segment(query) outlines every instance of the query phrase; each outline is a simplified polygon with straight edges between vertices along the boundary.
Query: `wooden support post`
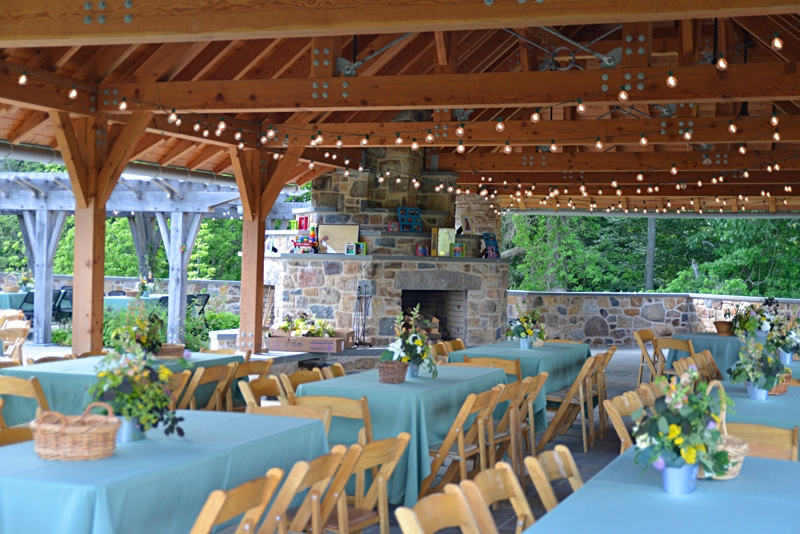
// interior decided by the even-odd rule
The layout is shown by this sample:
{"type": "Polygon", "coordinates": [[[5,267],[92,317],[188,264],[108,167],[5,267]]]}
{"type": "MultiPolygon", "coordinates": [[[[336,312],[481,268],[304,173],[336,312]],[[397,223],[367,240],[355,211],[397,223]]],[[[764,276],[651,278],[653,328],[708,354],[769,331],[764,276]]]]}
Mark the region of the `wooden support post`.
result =
{"type": "Polygon", "coordinates": [[[28,231],[25,219],[21,213],[17,215],[21,233],[26,252],[27,262],[27,269],[32,272],[35,267],[34,257],[32,252],[33,246],[28,231]]]}
{"type": "Polygon", "coordinates": [[[73,352],[77,354],[89,351],[97,351],[103,349],[103,309],[105,242],[105,221],[106,217],[105,206],[91,198],[89,204],[84,207],[76,207],[74,215],[75,235],[73,293],[73,352]]]}
{"type": "Polygon", "coordinates": [[[153,265],[151,259],[154,261],[155,255],[161,243],[161,235],[156,226],[156,220],[154,217],[146,216],[136,211],[133,216],[129,216],[128,220],[132,235],[137,256],[138,264],[138,272],[140,278],[148,279],[152,274],[153,265]]]}
{"type": "MultiPolygon", "coordinates": [[[[437,57],[434,66],[434,74],[453,74],[457,73],[457,59],[455,55],[455,43],[454,32],[435,32],[435,36],[437,57]]],[[[434,110],[432,118],[434,122],[443,122],[452,120],[452,109],[439,108],[434,110]]]]}

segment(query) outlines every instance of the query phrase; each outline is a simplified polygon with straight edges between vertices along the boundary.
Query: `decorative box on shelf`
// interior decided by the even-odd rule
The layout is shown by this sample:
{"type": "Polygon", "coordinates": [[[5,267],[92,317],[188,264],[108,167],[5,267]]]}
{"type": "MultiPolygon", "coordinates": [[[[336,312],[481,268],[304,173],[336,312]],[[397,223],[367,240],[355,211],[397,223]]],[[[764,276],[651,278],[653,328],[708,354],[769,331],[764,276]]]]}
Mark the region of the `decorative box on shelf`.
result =
{"type": "Polygon", "coordinates": [[[268,338],[269,350],[280,351],[308,352],[317,353],[336,353],[353,347],[354,343],[354,330],[335,330],[333,337],[294,337],[280,330],[270,330],[270,337],[268,338]]]}

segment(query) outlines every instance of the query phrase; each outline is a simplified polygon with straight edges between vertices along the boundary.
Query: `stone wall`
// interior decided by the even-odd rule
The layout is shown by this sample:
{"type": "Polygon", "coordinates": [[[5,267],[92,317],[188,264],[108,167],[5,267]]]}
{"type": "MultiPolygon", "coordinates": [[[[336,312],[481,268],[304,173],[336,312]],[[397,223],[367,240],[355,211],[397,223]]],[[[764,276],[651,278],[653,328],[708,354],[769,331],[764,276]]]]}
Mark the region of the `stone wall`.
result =
{"type": "MultiPolygon", "coordinates": [[[[730,309],[733,314],[736,307],[754,302],[762,302],[764,298],[732,297],[705,295],[646,293],[565,293],[508,291],[508,317],[518,317],[517,304],[523,309],[540,309],[549,337],[585,342],[595,346],[615,344],[619,346],[634,345],[633,331],[643,329],[651,329],[658,336],[671,336],[676,333],[689,332],[715,332],[713,321],[723,319],[725,309],[730,309]]],[[[800,306],[800,300],[779,299],[782,312],[788,312],[800,306]]]]}
{"type": "Polygon", "coordinates": [[[494,213],[494,209],[489,207],[491,202],[476,194],[462,194],[455,197],[455,217],[457,221],[461,221],[464,215],[470,216],[474,225],[473,232],[478,235],[485,233],[494,233],[500,243],[501,239],[501,217],[494,213]]]}
{"type": "Polygon", "coordinates": [[[367,341],[377,346],[389,344],[394,336],[393,328],[395,317],[401,310],[401,296],[404,289],[467,291],[467,345],[478,345],[492,342],[502,336],[506,322],[506,289],[508,282],[508,262],[501,260],[420,258],[383,256],[348,257],[336,255],[326,259],[325,256],[298,256],[284,255],[278,258],[267,258],[265,265],[265,282],[276,287],[275,316],[280,317],[286,314],[296,315],[302,312],[309,312],[330,320],[340,329],[353,329],[352,321],[358,289],[373,296],[365,330],[367,341]]]}

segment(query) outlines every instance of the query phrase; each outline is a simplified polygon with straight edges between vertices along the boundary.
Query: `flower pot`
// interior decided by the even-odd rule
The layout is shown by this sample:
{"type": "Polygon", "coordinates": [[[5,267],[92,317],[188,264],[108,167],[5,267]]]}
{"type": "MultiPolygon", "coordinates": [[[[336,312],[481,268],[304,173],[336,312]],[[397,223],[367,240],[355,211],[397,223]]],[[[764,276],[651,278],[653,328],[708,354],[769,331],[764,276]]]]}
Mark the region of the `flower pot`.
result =
{"type": "Polygon", "coordinates": [[[760,328],[755,331],[755,339],[762,344],[765,343],[767,338],[768,332],[762,331],[760,328]]]}
{"type": "Polygon", "coordinates": [[[520,348],[523,349],[530,349],[531,347],[531,339],[527,337],[525,338],[520,338],[520,348]]]}
{"type": "Polygon", "coordinates": [[[419,367],[418,365],[414,363],[410,363],[406,372],[406,379],[409,380],[407,379],[417,378],[419,374],[419,367]]]}
{"type": "Polygon", "coordinates": [[[748,397],[754,400],[766,401],[768,397],[768,390],[756,388],[752,383],[748,381],[746,385],[748,397]]]}
{"type": "Polygon", "coordinates": [[[781,363],[785,366],[792,364],[793,354],[780,349],[778,349],[778,358],[781,363]]]}
{"type": "Polygon", "coordinates": [[[124,417],[120,417],[121,423],[117,436],[117,443],[122,444],[142,440],[145,438],[145,434],[139,422],[137,417],[128,418],[124,417]]]}
{"type": "Polygon", "coordinates": [[[699,468],[698,464],[688,465],[681,467],[665,467],[662,471],[662,476],[663,488],[666,493],[674,495],[683,495],[692,493],[695,489],[697,481],[699,468]]]}
{"type": "Polygon", "coordinates": [[[141,298],[146,298],[150,297],[150,292],[148,291],[142,291],[141,296],[143,297],[141,298]]]}
{"type": "Polygon", "coordinates": [[[718,335],[723,336],[733,336],[734,334],[732,330],[732,321],[715,321],[714,324],[718,335]]]}

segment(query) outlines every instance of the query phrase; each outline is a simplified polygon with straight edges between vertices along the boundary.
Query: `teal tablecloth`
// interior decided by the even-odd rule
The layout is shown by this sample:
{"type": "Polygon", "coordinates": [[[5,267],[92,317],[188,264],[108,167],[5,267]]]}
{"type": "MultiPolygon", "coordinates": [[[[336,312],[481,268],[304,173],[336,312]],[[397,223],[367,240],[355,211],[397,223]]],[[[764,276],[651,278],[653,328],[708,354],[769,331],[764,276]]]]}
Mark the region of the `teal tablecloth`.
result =
{"type": "MultiPolygon", "coordinates": [[[[449,362],[463,362],[464,355],[474,358],[481,357],[489,357],[513,360],[519,358],[523,377],[534,376],[546,371],[549,375],[541,394],[537,398],[534,405],[536,410],[534,423],[537,429],[544,429],[546,425],[546,404],[545,395],[571,385],[574,381],[587,358],[591,356],[590,346],[586,344],[558,343],[547,342],[542,346],[529,349],[520,349],[519,341],[503,341],[497,343],[451,352],[449,356],[449,362]]],[[[516,378],[510,376],[509,381],[516,378]]]]}
{"type": "MultiPolygon", "coordinates": [[[[112,297],[106,296],[104,299],[104,307],[116,310],[121,309],[125,309],[136,299],[132,297],[122,296],[116,296],[112,297]]],[[[139,297],[148,306],[155,306],[159,302],[161,295],[147,297],[139,297]]]]}
{"type": "MultiPolygon", "coordinates": [[[[402,432],[410,432],[411,440],[407,450],[397,467],[389,486],[389,503],[413,506],[417,501],[421,481],[430,474],[429,445],[442,442],[468,394],[486,391],[498,384],[506,383],[505,374],[499,369],[491,369],[460,367],[440,367],[438,379],[434,379],[422,372],[419,377],[400,384],[384,384],[379,382],[377,370],[364,372],[330,380],[303,384],[298,389],[298,396],[331,396],[355,399],[367,396],[369,405],[375,440],[395,437],[402,432]]],[[[351,444],[356,442],[358,429],[364,426],[357,421],[334,418],[329,437],[331,443],[351,444]]]]}
{"type": "Polygon", "coordinates": [[[34,454],[32,442],[3,447],[0,456],[0,532],[4,534],[42,533],[55,534],[165,534],[188,533],[209,494],[216,489],[229,489],[265,474],[270,468],[279,467],[288,473],[296,461],[309,460],[329,452],[322,423],[314,420],[218,412],[181,411],[186,437],[165,437],[160,430],[149,431],[145,440],[118,446],[114,455],[104,460],[77,462],[44,461],[34,454]]]}
{"type": "Polygon", "coordinates": [[[0,309],[19,309],[21,305],[27,294],[27,292],[23,292],[11,293],[0,292],[0,309]]]}
{"type": "MultiPolygon", "coordinates": [[[[724,378],[728,381],[727,369],[731,368],[738,360],[739,351],[743,343],[735,336],[720,336],[715,333],[684,333],[674,335],[674,339],[687,340],[691,340],[694,349],[696,353],[702,352],[704,350],[709,350],[713,357],[724,378]]],[[[667,357],[667,368],[672,368],[672,364],[674,360],[690,356],[687,352],[681,351],[669,350],[667,357]]]]}
{"type": "Polygon", "coordinates": [[[730,422],[757,424],[790,429],[800,425],[800,387],[790,386],[786,394],[776,396],[770,395],[766,401],[759,401],[751,399],[747,396],[745,384],[739,383],[735,384],[728,382],[723,384],[726,392],[734,403],[726,418],[730,422]]]}
{"type": "Polygon", "coordinates": [[[590,532],[594,534],[614,534],[626,529],[623,525],[636,526],[654,534],[665,534],[683,531],[714,533],[730,533],[799,532],[797,511],[800,507],[800,463],[747,457],[737,478],[726,481],[699,480],[695,492],[684,496],[669,495],[662,491],[662,474],[653,468],[633,463],[634,450],[631,449],[616,459],[575,493],[570,495],[555,508],[526,530],[525,534],[572,532],[590,532]]]}
{"type": "MultiPolygon", "coordinates": [[[[90,357],[80,359],[0,369],[0,375],[11,376],[28,379],[35,376],[40,382],[51,409],[66,414],[73,415],[82,413],[85,406],[92,401],[87,389],[96,382],[95,368],[101,357],[90,357]]],[[[21,424],[34,419],[36,408],[35,400],[12,396],[6,396],[3,415],[9,425],[21,424]]],[[[225,365],[231,362],[243,362],[243,356],[194,353],[189,361],[193,365],[190,369],[201,366],[206,367],[218,365],[225,365]]],[[[202,406],[209,399],[214,388],[213,383],[199,388],[197,395],[198,405],[202,406]]],[[[174,371],[182,371],[177,360],[157,360],[174,371]]]]}

